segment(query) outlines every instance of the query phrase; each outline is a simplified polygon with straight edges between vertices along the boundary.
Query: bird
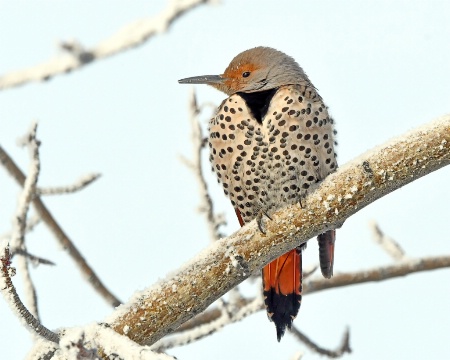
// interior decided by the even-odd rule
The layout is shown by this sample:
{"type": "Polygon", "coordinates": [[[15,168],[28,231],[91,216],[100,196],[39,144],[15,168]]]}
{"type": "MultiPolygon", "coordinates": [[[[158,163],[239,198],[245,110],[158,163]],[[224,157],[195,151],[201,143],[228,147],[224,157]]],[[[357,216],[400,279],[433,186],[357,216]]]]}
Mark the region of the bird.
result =
{"type": "MultiPolygon", "coordinates": [[[[284,206],[295,204],[302,206],[302,199],[322,182],[324,178],[337,169],[334,122],[317,90],[299,64],[291,57],[273,48],[260,46],[242,52],[233,58],[223,74],[196,76],[178,80],[182,84],[208,84],[229,96],[222,102],[213,118],[209,121],[209,158],[212,169],[235,210],[241,227],[256,218],[260,231],[265,232],[264,221],[271,221],[271,214],[284,206]]],[[[298,314],[302,298],[302,253],[306,247],[305,243],[264,266],[262,271],[264,300],[269,319],[275,323],[277,339],[279,342],[287,329],[291,329],[293,321],[298,314]]],[[[318,235],[320,269],[325,278],[332,278],[333,272],[335,241],[335,228],[318,235]]]]}

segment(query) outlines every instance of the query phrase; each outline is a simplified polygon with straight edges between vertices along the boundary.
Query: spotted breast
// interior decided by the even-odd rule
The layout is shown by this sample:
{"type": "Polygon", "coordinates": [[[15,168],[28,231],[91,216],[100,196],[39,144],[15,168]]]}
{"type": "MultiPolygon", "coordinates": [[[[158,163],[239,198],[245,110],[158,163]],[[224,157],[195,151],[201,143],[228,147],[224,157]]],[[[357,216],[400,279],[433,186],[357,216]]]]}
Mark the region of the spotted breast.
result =
{"type": "Polygon", "coordinates": [[[233,206],[238,208],[245,223],[254,219],[261,210],[269,215],[281,206],[300,202],[307,192],[336,168],[333,133],[333,123],[322,100],[313,88],[300,85],[287,85],[277,89],[271,100],[264,118],[257,119],[245,101],[245,94],[234,94],[224,101],[218,110],[217,114],[210,122],[210,136],[209,143],[212,168],[233,206]]]}

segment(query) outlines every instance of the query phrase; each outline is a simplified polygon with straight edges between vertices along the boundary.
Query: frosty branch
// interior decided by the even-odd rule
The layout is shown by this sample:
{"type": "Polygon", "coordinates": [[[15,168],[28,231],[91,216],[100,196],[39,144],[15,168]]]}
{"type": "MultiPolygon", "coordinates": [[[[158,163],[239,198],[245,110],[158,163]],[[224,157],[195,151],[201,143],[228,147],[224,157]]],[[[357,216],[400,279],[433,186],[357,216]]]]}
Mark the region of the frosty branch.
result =
{"type": "Polygon", "coordinates": [[[53,187],[48,187],[44,188],[40,187],[36,189],[36,195],[57,195],[73,193],[81,190],[92,183],[99,178],[102,174],[94,173],[93,174],[89,174],[82,177],[72,184],[67,186],[53,187]]]}
{"type": "MultiPolygon", "coordinates": [[[[303,287],[305,295],[320,291],[370,282],[377,282],[404,276],[423,271],[428,271],[450,267],[450,255],[448,256],[441,256],[412,259],[404,259],[392,265],[377,267],[360,271],[336,274],[331,280],[320,277],[304,281],[303,287]]],[[[265,309],[262,299],[258,297],[254,298],[241,298],[236,305],[239,310],[227,319],[223,320],[223,310],[217,307],[211,308],[192,319],[182,325],[172,337],[162,339],[155,344],[153,348],[157,350],[162,350],[177,346],[181,346],[201,339],[203,334],[207,330],[212,333],[226,326],[242,320],[244,318],[265,309]]],[[[314,351],[330,357],[337,357],[343,355],[344,351],[349,351],[349,340],[348,331],[344,334],[341,346],[335,350],[331,350],[325,349],[317,345],[305,335],[296,329],[293,335],[314,351]]]]}
{"type": "Polygon", "coordinates": [[[0,77],[0,90],[18,86],[31,82],[40,81],[46,81],[57,75],[68,73],[81,68],[98,60],[100,60],[141,45],[158,34],[166,32],[173,22],[191,10],[203,4],[209,4],[213,2],[212,0],[171,0],[169,4],[165,10],[155,17],[141,19],[127,25],[110,37],[91,48],[84,48],[78,41],[73,41],[61,42],[60,47],[66,54],[57,56],[45,62],[29,68],[11,72],[0,77]]]}
{"type": "MultiPolygon", "coordinates": [[[[29,275],[28,266],[28,258],[23,256],[18,256],[17,266],[19,267],[23,279],[30,310],[21,301],[11,280],[11,275],[15,274],[15,269],[10,267],[10,254],[8,240],[3,240],[0,246],[0,258],[1,262],[0,281],[0,290],[3,294],[5,299],[15,314],[26,324],[28,329],[34,334],[37,334],[53,342],[59,342],[58,336],[40,324],[37,308],[37,299],[34,286],[29,275]]],[[[25,180],[22,192],[19,199],[18,206],[13,223],[13,230],[11,236],[11,246],[15,249],[26,251],[26,248],[24,240],[26,228],[26,220],[29,207],[33,197],[38,177],[40,167],[39,154],[39,142],[36,138],[37,123],[33,123],[30,132],[26,136],[31,156],[31,160],[29,173],[25,180]]]]}
{"type": "MultiPolygon", "coordinates": [[[[98,293],[109,303],[113,306],[116,306],[120,304],[120,300],[116,297],[111,292],[103,283],[92,268],[86,261],[83,256],[69,237],[64,231],[44,204],[38,195],[34,195],[33,198],[32,203],[41,220],[45,223],[64,249],[67,250],[70,255],[80,269],[82,273],[98,293]]],[[[20,186],[24,186],[26,177],[5,150],[0,145],[0,162],[8,172],[16,181],[20,186]]]]}
{"type": "MultiPolygon", "coordinates": [[[[107,320],[116,331],[126,335],[138,343],[150,345],[175,329],[187,320],[202,311],[213,302],[275,258],[322,232],[339,226],[349,217],[364,207],[385,195],[405,185],[450,163],[450,116],[445,116],[369,152],[361,156],[340,168],[337,172],[327,177],[316,191],[306,198],[302,208],[297,205],[284,208],[275,213],[272,221],[266,222],[267,234],[260,233],[254,221],[234,234],[211,245],[196,258],[161,283],[135,295],[129,302],[118,309],[107,320]]],[[[346,280],[336,275],[329,283],[342,287],[346,280]]],[[[319,283],[308,282],[305,287],[317,291],[320,287],[319,283]]],[[[381,279],[371,273],[374,282],[381,279]]],[[[397,264],[392,267],[393,274],[396,274],[397,264]]],[[[366,273],[359,281],[368,277],[366,273]]],[[[447,257],[444,265],[449,266],[447,257]]]]}

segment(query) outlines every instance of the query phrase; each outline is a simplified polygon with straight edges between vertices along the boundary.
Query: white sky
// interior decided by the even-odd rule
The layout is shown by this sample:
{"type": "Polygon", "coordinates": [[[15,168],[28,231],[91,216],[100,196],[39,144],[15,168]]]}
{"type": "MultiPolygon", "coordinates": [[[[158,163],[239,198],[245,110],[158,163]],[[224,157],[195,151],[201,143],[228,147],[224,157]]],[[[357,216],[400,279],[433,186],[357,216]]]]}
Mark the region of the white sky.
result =
{"type": "MultiPolygon", "coordinates": [[[[324,98],[337,123],[339,160],[342,164],[370,148],[450,111],[450,3],[443,1],[253,1],[225,0],[219,6],[204,6],[178,20],[168,33],[151,40],[146,45],[46,82],[0,92],[0,143],[25,170],[29,155],[14,143],[29,127],[32,119],[38,119],[42,166],[40,184],[44,186],[69,184],[87,172],[100,172],[104,175],[94,184],[79,194],[43,199],[54,215],[110,289],[124,301],[136,290],[147,287],[199,252],[209,241],[203,217],[195,212],[199,199],[195,178],[178,160],[179,153],[189,157],[192,151],[187,113],[188,86],[180,86],[176,80],[189,76],[221,73],[238,52],[259,45],[272,46],[296,58],[324,98]]],[[[322,346],[336,347],[346,326],[351,328],[352,359],[409,358],[449,358],[449,269],[445,269],[381,283],[356,286],[306,296],[295,324],[322,346]]],[[[91,47],[133,20],[155,15],[165,7],[166,1],[37,1],[0,1],[0,74],[39,63],[57,54],[56,41],[74,38],[91,47]]],[[[385,232],[400,242],[410,257],[450,254],[448,236],[450,168],[444,168],[383,198],[349,219],[337,235],[335,273],[389,264],[392,260],[371,241],[368,221],[375,218],[385,232]]],[[[57,266],[32,269],[43,323],[50,328],[99,322],[112,311],[81,278],[72,261],[58,246],[43,224],[28,239],[30,252],[57,262],[57,266]]],[[[302,347],[288,333],[278,345],[274,327],[261,312],[198,343],[171,351],[180,359],[288,359],[302,347]]],[[[0,340],[2,359],[22,359],[31,346],[30,335],[11,314],[4,300],[0,300],[0,340]]],[[[9,232],[19,190],[13,180],[0,170],[0,233],[9,232]]],[[[219,209],[227,213],[229,234],[238,228],[232,209],[209,173],[213,196],[219,209]]],[[[224,95],[211,88],[197,86],[200,101],[220,102],[224,95]]],[[[308,265],[318,260],[316,243],[312,241],[304,257],[308,265]]],[[[319,359],[308,352],[306,359],[319,359]]],[[[14,281],[21,288],[19,275],[14,281]]]]}

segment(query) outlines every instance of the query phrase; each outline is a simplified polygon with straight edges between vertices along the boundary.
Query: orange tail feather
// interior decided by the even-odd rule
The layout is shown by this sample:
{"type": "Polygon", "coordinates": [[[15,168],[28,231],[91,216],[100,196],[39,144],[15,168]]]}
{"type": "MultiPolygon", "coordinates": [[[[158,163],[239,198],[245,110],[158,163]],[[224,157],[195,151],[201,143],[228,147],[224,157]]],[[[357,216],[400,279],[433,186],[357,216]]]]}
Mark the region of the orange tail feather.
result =
{"type": "Polygon", "coordinates": [[[266,309],[270,320],[274,322],[276,327],[278,342],[284,334],[286,327],[290,329],[294,318],[297,316],[300,307],[302,294],[302,249],[298,248],[292,250],[265,266],[263,270],[263,285],[266,309]]]}
{"type": "MultiPolygon", "coordinates": [[[[269,319],[275,323],[278,342],[285,333],[286,328],[291,328],[293,320],[297,315],[300,307],[302,295],[302,251],[307,245],[303,245],[281,256],[264,267],[262,272],[263,280],[263,288],[266,308],[269,319]]],[[[245,225],[239,210],[235,209],[241,227],[245,225]]]]}

